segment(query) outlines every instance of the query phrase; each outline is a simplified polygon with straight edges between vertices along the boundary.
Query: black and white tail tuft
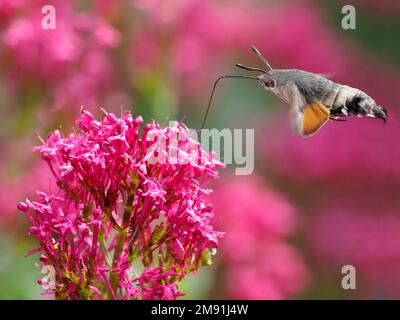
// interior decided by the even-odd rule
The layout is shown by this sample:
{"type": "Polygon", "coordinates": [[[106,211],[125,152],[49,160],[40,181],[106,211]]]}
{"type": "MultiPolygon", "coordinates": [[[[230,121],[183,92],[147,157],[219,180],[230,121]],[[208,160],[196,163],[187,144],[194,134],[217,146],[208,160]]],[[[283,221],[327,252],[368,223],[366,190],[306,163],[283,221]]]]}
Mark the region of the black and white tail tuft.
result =
{"type": "Polygon", "coordinates": [[[387,116],[387,112],[386,108],[380,105],[377,105],[372,108],[372,116],[378,118],[382,119],[385,123],[386,122],[387,116]]]}

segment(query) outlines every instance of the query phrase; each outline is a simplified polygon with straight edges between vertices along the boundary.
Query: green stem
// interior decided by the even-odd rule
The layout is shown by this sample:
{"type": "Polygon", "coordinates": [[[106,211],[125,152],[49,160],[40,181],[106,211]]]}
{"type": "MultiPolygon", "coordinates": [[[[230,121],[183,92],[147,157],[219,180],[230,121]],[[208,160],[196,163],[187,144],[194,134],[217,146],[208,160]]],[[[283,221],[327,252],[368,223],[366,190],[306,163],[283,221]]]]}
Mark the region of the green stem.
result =
{"type": "Polygon", "coordinates": [[[105,258],[106,263],[109,268],[111,268],[112,265],[111,258],[109,255],[108,251],[105,244],[104,234],[104,230],[100,229],[99,232],[98,239],[101,250],[105,258]]]}
{"type": "MultiPolygon", "coordinates": [[[[134,194],[130,194],[127,200],[127,203],[124,212],[123,216],[122,227],[120,231],[118,232],[117,243],[114,251],[113,262],[112,264],[114,269],[116,262],[123,251],[126,240],[126,238],[128,231],[127,225],[129,221],[133,208],[132,206],[134,198],[134,194]]],[[[111,270],[109,280],[110,278],[110,283],[111,287],[116,294],[117,290],[119,277],[118,273],[111,270]]]]}

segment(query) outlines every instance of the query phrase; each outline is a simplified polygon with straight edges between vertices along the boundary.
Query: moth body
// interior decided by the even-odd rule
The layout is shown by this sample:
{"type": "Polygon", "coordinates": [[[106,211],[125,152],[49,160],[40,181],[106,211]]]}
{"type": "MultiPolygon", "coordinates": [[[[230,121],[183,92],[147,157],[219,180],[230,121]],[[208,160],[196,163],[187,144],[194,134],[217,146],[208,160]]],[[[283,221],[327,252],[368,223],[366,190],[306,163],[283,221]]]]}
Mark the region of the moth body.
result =
{"type": "Polygon", "coordinates": [[[258,77],[260,83],[266,90],[270,91],[280,98],[292,107],[290,114],[294,128],[298,133],[304,136],[308,136],[315,133],[329,120],[338,120],[342,117],[346,117],[352,114],[360,117],[365,116],[375,117],[386,120],[387,116],[387,112],[385,108],[379,105],[369,96],[364,92],[360,90],[349,86],[336,83],[323,76],[300,70],[292,69],[274,69],[263,74],[258,77]]]}

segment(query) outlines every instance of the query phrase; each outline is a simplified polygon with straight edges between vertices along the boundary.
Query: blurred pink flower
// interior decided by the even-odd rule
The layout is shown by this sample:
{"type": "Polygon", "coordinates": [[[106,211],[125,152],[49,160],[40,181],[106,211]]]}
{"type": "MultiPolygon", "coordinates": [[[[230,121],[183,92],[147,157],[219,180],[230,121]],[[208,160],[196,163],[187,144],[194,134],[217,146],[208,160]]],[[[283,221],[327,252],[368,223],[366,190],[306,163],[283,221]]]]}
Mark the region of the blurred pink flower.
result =
{"type": "Polygon", "coordinates": [[[4,24],[8,22],[8,20],[13,18],[16,14],[18,10],[19,10],[24,6],[26,5],[26,0],[3,0],[0,7],[0,27],[4,24]]]}
{"type": "Polygon", "coordinates": [[[379,298],[390,297],[399,299],[400,277],[399,269],[400,265],[400,219],[398,215],[399,202],[386,203],[384,199],[374,197],[372,202],[368,195],[360,198],[356,201],[345,201],[337,204],[333,204],[328,208],[319,210],[319,214],[314,216],[310,224],[309,237],[309,244],[313,252],[313,256],[318,259],[322,259],[331,266],[337,266],[338,271],[345,265],[352,265],[356,268],[357,276],[357,288],[372,297],[379,298]]]}
{"type": "Polygon", "coordinates": [[[52,132],[46,141],[33,149],[40,152],[57,182],[58,190],[50,193],[38,192],[37,200],[20,202],[17,208],[26,214],[31,224],[29,231],[39,242],[39,246],[30,253],[40,252],[43,265],[54,266],[56,273],[56,285],[54,292],[58,299],[89,299],[94,298],[131,299],[175,299],[179,294],[177,284],[185,275],[210,262],[211,254],[217,247],[221,233],[214,230],[209,220],[212,216],[211,208],[203,198],[212,191],[201,187],[206,180],[217,178],[217,168],[224,166],[214,159],[214,154],[202,150],[199,143],[191,139],[188,130],[176,122],[172,127],[162,128],[156,123],[146,124],[140,134],[141,117],[133,118],[129,112],[118,118],[108,113],[101,122],[95,120],[89,112],[83,111],[78,122],[81,132],[62,137],[59,131],[52,132]],[[132,266],[134,261],[142,264],[146,268],[140,276],[132,266]],[[153,252],[158,255],[157,261],[153,261],[153,252]]]}
{"type": "Polygon", "coordinates": [[[2,38],[6,47],[9,51],[7,53],[11,62],[8,66],[12,76],[15,81],[19,80],[19,72],[24,71],[24,77],[30,76],[36,78],[38,77],[48,81],[52,81],[65,75],[65,73],[71,62],[77,59],[81,52],[83,43],[77,34],[72,24],[61,19],[61,11],[55,30],[46,30],[42,29],[40,11],[36,14],[34,10],[28,17],[21,17],[13,20],[10,24],[4,31],[2,38]]]}
{"type": "Polygon", "coordinates": [[[149,65],[153,65],[160,57],[161,52],[158,47],[159,44],[155,38],[152,33],[146,32],[140,32],[136,37],[134,43],[133,41],[131,51],[132,59],[139,65],[135,67],[141,67],[149,65]]]}
{"type": "MultiPolygon", "coordinates": [[[[355,8],[357,8],[361,6],[365,8],[365,7],[369,7],[370,9],[375,10],[377,9],[382,11],[391,13],[396,12],[400,10],[400,4],[398,1],[388,0],[354,0],[356,1],[352,1],[351,5],[355,6],[355,8]]],[[[349,4],[347,1],[342,0],[340,1],[344,4],[343,5],[349,4]]]]}
{"type": "Polygon", "coordinates": [[[164,25],[176,22],[176,20],[181,19],[182,15],[182,11],[187,7],[198,1],[196,0],[173,0],[166,2],[162,0],[134,0],[133,3],[135,7],[145,12],[149,15],[149,19],[157,24],[164,25]]]}
{"type": "MultiPolygon", "coordinates": [[[[300,254],[291,246],[280,239],[271,239],[267,241],[261,239],[261,244],[258,248],[257,257],[253,259],[236,263],[230,262],[227,268],[227,285],[231,296],[235,299],[255,299],[259,300],[266,299],[287,299],[293,296],[303,289],[308,277],[308,271],[300,254]]],[[[221,244],[221,250],[223,250],[223,244],[221,244]]]]}
{"type": "Polygon", "coordinates": [[[5,172],[0,173],[4,177],[1,184],[0,203],[1,210],[0,215],[0,225],[5,225],[5,227],[15,225],[16,217],[16,212],[15,203],[22,201],[28,196],[34,196],[37,189],[46,190],[50,190],[56,187],[55,180],[48,176],[48,167],[43,163],[37,163],[21,174],[14,177],[7,178],[5,172]]]}
{"type": "Polygon", "coordinates": [[[114,88],[114,84],[116,77],[106,54],[101,51],[94,51],[87,54],[83,59],[81,69],[77,72],[72,74],[67,78],[64,81],[62,85],[56,87],[53,94],[55,101],[52,108],[54,110],[70,109],[72,115],[80,110],[80,106],[93,110],[97,104],[104,96],[113,92],[118,92],[114,88]],[[71,111],[75,108],[75,112],[71,111]]]}
{"type": "Polygon", "coordinates": [[[295,224],[297,219],[295,210],[281,195],[265,186],[259,177],[254,176],[250,177],[233,177],[226,179],[222,185],[216,189],[212,197],[212,201],[218,218],[217,222],[227,234],[221,244],[221,261],[226,274],[226,285],[231,297],[241,299],[284,299],[300,291],[306,283],[308,275],[307,268],[303,260],[294,247],[286,243],[288,237],[293,234],[295,224]],[[234,199],[234,201],[227,201],[227,199],[234,199]]]}
{"type": "MultiPolygon", "coordinates": [[[[56,9],[57,26],[54,30],[43,30],[41,23],[43,16],[41,12],[42,5],[47,4],[44,0],[27,4],[21,11],[6,24],[0,28],[0,37],[3,41],[4,45],[0,50],[3,63],[0,63],[0,68],[7,77],[7,85],[23,94],[32,95],[36,94],[42,99],[38,101],[33,100],[29,103],[37,103],[40,108],[48,110],[52,108],[56,110],[62,108],[66,111],[71,110],[71,118],[76,117],[80,107],[84,105],[93,109],[106,99],[108,95],[115,95],[117,78],[112,55],[112,50],[120,44],[121,37],[119,32],[95,10],[84,10],[80,11],[75,8],[74,2],[56,1],[52,3],[56,9]]],[[[27,107],[23,105],[19,108],[27,107]]]]}
{"type": "Polygon", "coordinates": [[[266,142],[267,166],[276,172],[292,179],[307,181],[317,180],[321,181],[334,180],[340,182],[359,184],[372,179],[376,182],[392,183],[400,179],[400,163],[393,160],[400,158],[400,148],[397,142],[397,137],[400,133],[400,123],[393,114],[385,124],[374,119],[351,117],[346,123],[330,122],[312,138],[306,139],[296,136],[289,128],[287,115],[277,121],[266,124],[264,131],[268,131],[269,138],[266,142]]]}

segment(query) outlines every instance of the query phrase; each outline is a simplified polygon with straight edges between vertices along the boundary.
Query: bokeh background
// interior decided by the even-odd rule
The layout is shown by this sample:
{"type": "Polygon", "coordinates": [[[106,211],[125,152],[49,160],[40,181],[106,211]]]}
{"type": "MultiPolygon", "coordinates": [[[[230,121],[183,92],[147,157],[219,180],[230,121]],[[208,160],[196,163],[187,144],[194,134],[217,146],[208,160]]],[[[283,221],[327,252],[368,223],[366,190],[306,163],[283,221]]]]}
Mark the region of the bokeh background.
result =
{"type": "Polygon", "coordinates": [[[98,116],[102,116],[101,108],[118,113],[125,109],[162,123],[169,119],[183,120],[190,127],[199,129],[213,82],[219,75],[243,73],[232,66],[236,62],[260,67],[260,62],[248,48],[255,43],[275,68],[296,68],[328,75],[335,81],[360,88],[389,109],[389,120],[386,125],[377,120],[352,118],[346,122],[330,122],[313,138],[303,139],[291,133],[287,119],[288,107],[251,81],[228,80],[220,85],[206,127],[225,128],[255,128],[255,173],[250,176],[234,176],[232,165],[223,173],[210,200],[215,206],[215,224],[226,234],[214,264],[186,280],[179,288],[188,294],[182,298],[286,299],[345,298],[400,298],[400,147],[399,143],[400,31],[400,5],[398,1],[382,0],[287,1],[133,0],[112,1],[0,0],[0,299],[43,299],[36,281],[40,276],[34,265],[36,257],[25,257],[26,252],[36,245],[27,235],[27,220],[16,209],[16,204],[39,189],[48,190],[51,186],[48,169],[30,149],[38,143],[36,133],[46,136],[49,131],[61,127],[64,132],[70,131],[82,106],[98,116]],[[357,271],[357,290],[346,290],[341,287],[342,265],[353,264],[357,271]],[[56,8],[56,30],[41,29],[42,5],[51,4],[56,8]],[[341,9],[347,3],[356,7],[356,30],[343,30],[341,9]]]}

